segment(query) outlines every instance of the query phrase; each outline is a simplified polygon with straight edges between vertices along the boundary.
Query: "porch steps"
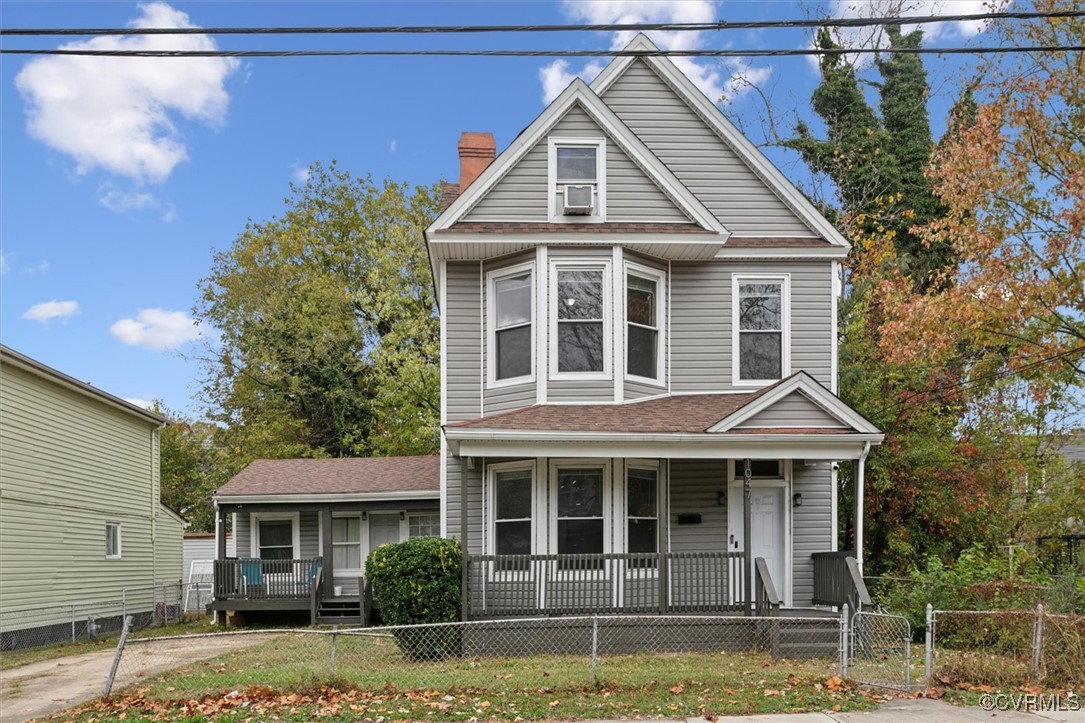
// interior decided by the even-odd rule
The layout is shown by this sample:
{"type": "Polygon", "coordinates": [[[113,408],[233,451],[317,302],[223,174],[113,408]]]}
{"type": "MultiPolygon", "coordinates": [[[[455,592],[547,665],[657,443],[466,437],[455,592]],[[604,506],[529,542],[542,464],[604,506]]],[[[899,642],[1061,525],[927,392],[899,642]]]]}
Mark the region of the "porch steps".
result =
{"type": "Polygon", "coordinates": [[[833,658],[839,655],[840,633],[839,622],[834,618],[827,618],[823,621],[817,620],[790,621],[785,617],[781,617],[772,652],[774,658],[802,659],[811,658],[833,658]]]}
{"type": "Polygon", "coordinates": [[[361,611],[361,602],[358,596],[348,597],[332,598],[321,600],[318,612],[318,623],[324,625],[365,625],[361,611]]]}

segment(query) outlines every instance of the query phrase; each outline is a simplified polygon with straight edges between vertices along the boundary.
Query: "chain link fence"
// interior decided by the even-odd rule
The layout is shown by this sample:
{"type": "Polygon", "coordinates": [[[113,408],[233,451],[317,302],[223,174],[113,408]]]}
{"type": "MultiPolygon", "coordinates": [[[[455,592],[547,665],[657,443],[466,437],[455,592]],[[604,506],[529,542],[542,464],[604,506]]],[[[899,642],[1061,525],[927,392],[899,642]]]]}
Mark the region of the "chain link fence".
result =
{"type": "Polygon", "coordinates": [[[1002,688],[1036,684],[1051,687],[1079,687],[1085,685],[1085,616],[1049,613],[1042,604],[1031,610],[929,610],[926,661],[927,674],[931,680],[947,684],[958,682],[1002,688]]]}
{"type": "Polygon", "coordinates": [[[114,663],[115,678],[106,687],[119,690],[136,682],[152,696],[182,697],[210,690],[264,686],[277,690],[292,690],[339,679],[358,689],[478,689],[498,692],[511,689],[597,686],[606,681],[628,681],[643,677],[646,661],[670,659],[664,666],[651,666],[653,678],[644,683],[679,685],[690,677],[718,677],[720,666],[740,661],[754,669],[786,658],[826,676],[839,674],[840,619],[836,617],[619,616],[615,615],[490,621],[372,628],[294,629],[230,632],[121,640],[114,663]]]}
{"type": "Polygon", "coordinates": [[[911,631],[909,621],[902,616],[870,611],[859,611],[853,617],[847,637],[847,655],[843,660],[845,676],[867,685],[909,691],[912,683],[911,666],[911,631]]]}
{"type": "Polygon", "coordinates": [[[131,616],[134,630],[180,622],[186,586],[179,582],[154,586],[122,589],[118,598],[93,601],[73,601],[67,604],[21,608],[0,612],[0,650],[15,650],[61,643],[95,639],[118,634],[126,616],[131,616]]]}

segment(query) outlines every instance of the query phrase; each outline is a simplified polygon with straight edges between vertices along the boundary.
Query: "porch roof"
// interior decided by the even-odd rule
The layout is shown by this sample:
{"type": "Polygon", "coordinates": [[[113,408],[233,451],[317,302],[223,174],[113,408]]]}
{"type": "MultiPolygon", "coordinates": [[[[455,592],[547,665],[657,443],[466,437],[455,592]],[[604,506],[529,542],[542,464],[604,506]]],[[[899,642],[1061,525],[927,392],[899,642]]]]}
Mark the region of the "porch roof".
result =
{"type": "Polygon", "coordinates": [[[440,458],[436,456],[403,456],[362,458],[255,460],[217,491],[216,498],[264,496],[273,497],[288,495],[372,495],[390,499],[396,496],[417,497],[423,494],[438,498],[440,485],[440,458]]]}
{"type": "Polygon", "coordinates": [[[444,431],[454,455],[475,456],[552,451],[573,456],[608,454],[625,456],[626,451],[662,456],[701,456],[723,454],[788,453],[815,458],[834,458],[882,442],[883,436],[876,427],[802,370],[756,392],[672,395],[618,404],[541,404],[489,416],[446,424],[444,431]],[[797,414],[781,407],[781,401],[800,398],[805,405],[797,414]]]}

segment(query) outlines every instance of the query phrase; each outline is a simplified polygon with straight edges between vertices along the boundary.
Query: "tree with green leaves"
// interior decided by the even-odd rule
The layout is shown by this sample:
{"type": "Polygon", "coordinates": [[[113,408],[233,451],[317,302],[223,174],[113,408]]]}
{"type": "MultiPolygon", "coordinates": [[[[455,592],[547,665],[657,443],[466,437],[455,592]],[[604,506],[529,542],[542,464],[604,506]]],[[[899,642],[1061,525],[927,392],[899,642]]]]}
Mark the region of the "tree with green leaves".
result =
{"type": "Polygon", "coordinates": [[[439,414],[439,325],[423,233],[438,209],[436,187],[414,187],[388,180],[378,185],[371,177],[355,178],[334,163],[313,165],[305,184],[292,187],[283,216],[260,222],[251,221],[229,249],[215,254],[211,272],[200,284],[201,296],[194,313],[200,323],[215,330],[207,349],[204,391],[213,420],[224,427],[222,444],[237,470],[253,458],[366,456],[431,453],[437,449],[439,414]]]}
{"type": "Polygon", "coordinates": [[[159,434],[160,450],[160,496],[163,503],[183,516],[189,524],[188,530],[206,532],[214,530],[215,520],[211,498],[217,488],[228,479],[226,460],[216,441],[218,429],[206,422],[192,421],[170,411],[157,402],[153,410],[171,421],[159,434]]]}

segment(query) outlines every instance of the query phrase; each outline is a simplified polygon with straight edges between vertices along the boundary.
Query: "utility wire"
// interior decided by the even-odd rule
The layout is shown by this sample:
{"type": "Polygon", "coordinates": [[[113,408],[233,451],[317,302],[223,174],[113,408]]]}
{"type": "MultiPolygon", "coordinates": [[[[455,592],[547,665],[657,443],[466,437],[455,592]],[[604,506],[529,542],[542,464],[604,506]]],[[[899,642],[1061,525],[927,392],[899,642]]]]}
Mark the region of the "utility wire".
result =
{"type": "Polygon", "coordinates": [[[767,57],[890,54],[926,55],[1047,53],[1052,52],[1085,52],[1085,45],[1056,45],[1052,46],[1007,47],[864,48],[752,49],[648,50],[232,50],[131,50],[71,49],[0,49],[0,55],[32,55],[153,58],[200,58],[223,57],[251,58],[270,57],[343,57],[348,56],[371,57],[433,56],[452,57],[767,57]]]}
{"type": "Polygon", "coordinates": [[[1010,19],[1015,20],[1085,17],[1085,11],[1068,10],[1064,11],[1033,11],[946,15],[902,16],[874,18],[830,18],[731,22],[725,21],[702,23],[623,23],[582,25],[564,24],[514,25],[386,26],[250,27],[166,28],[30,28],[0,29],[0,36],[173,35],[280,34],[452,34],[477,33],[569,32],[576,31],[608,32],[631,31],[712,31],[781,28],[860,27],[1010,19]]]}

